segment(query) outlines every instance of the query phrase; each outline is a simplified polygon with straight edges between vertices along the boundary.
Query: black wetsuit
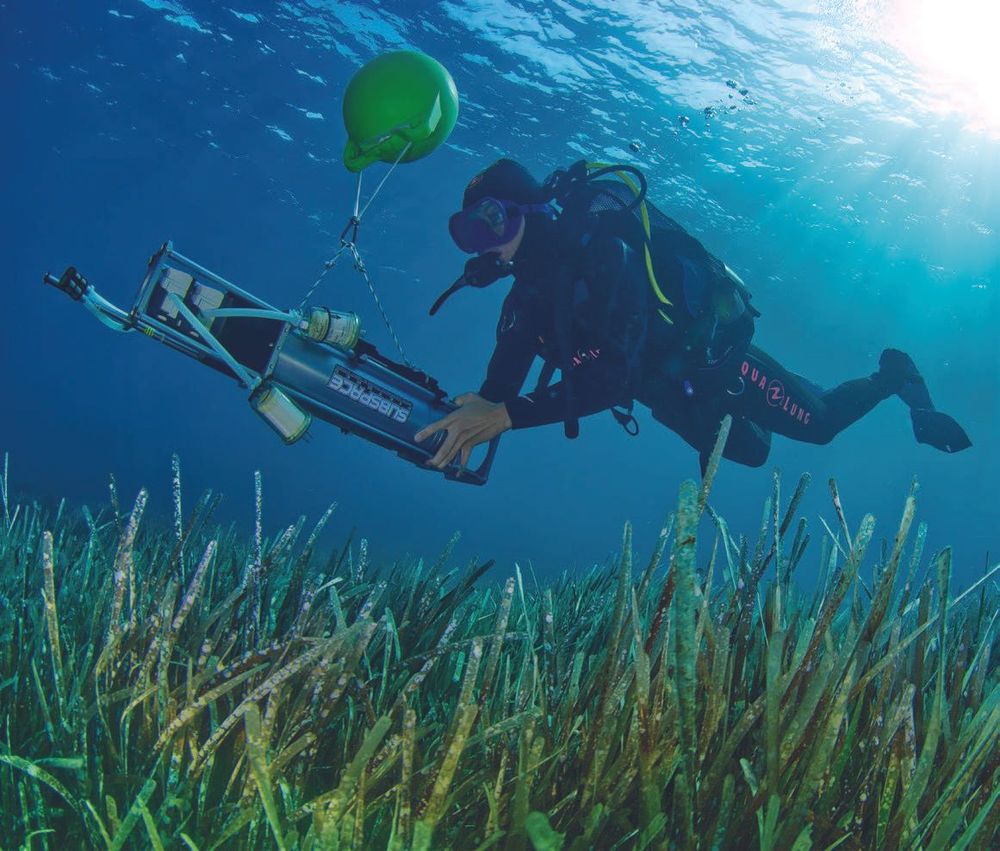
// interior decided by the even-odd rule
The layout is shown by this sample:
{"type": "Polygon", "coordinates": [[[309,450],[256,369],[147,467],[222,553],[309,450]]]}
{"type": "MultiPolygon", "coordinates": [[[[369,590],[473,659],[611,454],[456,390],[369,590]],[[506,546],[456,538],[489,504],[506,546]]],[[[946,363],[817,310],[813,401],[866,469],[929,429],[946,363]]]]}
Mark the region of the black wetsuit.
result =
{"type": "MultiPolygon", "coordinates": [[[[824,444],[895,391],[878,373],[825,390],[790,371],[748,341],[752,330],[708,365],[709,356],[700,343],[690,346],[694,324],[678,322],[671,327],[656,317],[657,306],[642,262],[631,262],[621,273],[648,297],[649,333],[641,336],[638,372],[631,365],[633,355],[586,305],[573,320],[569,364],[572,374],[572,405],[575,416],[586,416],[636,399],[699,452],[703,468],[724,415],[731,414],[734,421],[723,457],[750,466],[760,466],[769,454],[772,432],[801,441],[824,444]]],[[[554,230],[544,220],[531,221],[515,263],[515,279],[497,325],[497,342],[480,395],[491,401],[505,403],[514,429],[563,421],[567,412],[563,381],[520,394],[535,357],[541,357],[552,368],[561,368],[568,359],[556,344],[553,282],[566,264],[574,265],[569,274],[586,285],[601,287],[600,275],[609,273],[600,259],[619,236],[611,233],[597,259],[583,255],[581,262],[555,250],[554,230]]],[[[665,258],[663,245],[653,247],[664,288],[670,295],[676,317],[683,310],[695,311],[692,281],[724,266],[671,220],[677,229],[666,243],[677,256],[665,258]]],[[[638,257],[641,243],[632,253],[638,257]]]]}
{"type": "Polygon", "coordinates": [[[751,345],[711,371],[699,371],[685,384],[662,377],[647,382],[636,398],[650,407],[654,418],[673,430],[699,452],[703,466],[711,449],[721,421],[726,414],[733,415],[733,422],[723,457],[748,466],[761,466],[769,455],[772,433],[815,444],[826,444],[837,434],[869,412],[874,406],[895,392],[878,374],[847,381],[831,389],[824,389],[789,370],[756,346],[751,345]]]}
{"type": "MultiPolygon", "coordinates": [[[[604,304],[605,299],[584,304],[587,288],[614,287],[624,275],[638,275],[634,255],[629,262],[623,259],[624,245],[609,235],[592,240],[574,255],[574,269],[559,259],[557,227],[540,217],[533,217],[516,259],[514,284],[504,303],[496,330],[497,344],[479,394],[493,402],[505,402],[514,429],[524,428],[564,421],[567,415],[565,378],[549,385],[553,370],[572,371],[572,407],[575,416],[584,417],[630,400],[632,363],[637,355],[622,342],[629,334],[595,310],[604,304]],[[566,328],[571,339],[562,346],[554,305],[559,299],[559,287],[566,285],[571,277],[573,321],[566,328]],[[536,357],[545,360],[542,383],[531,392],[519,395],[536,357]]],[[[642,305],[635,305],[632,312],[645,323],[645,288],[641,292],[642,305]]]]}

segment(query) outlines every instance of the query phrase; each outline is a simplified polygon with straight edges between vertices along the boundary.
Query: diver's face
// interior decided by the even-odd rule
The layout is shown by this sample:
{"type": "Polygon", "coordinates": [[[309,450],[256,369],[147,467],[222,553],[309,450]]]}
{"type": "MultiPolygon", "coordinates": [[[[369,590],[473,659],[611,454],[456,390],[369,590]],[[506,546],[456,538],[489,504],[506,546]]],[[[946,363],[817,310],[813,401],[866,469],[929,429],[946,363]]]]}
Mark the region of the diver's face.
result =
{"type": "Polygon", "coordinates": [[[520,246],[523,239],[526,227],[526,217],[522,217],[519,229],[514,237],[508,242],[490,251],[499,255],[500,259],[504,262],[511,262],[520,246]]]}

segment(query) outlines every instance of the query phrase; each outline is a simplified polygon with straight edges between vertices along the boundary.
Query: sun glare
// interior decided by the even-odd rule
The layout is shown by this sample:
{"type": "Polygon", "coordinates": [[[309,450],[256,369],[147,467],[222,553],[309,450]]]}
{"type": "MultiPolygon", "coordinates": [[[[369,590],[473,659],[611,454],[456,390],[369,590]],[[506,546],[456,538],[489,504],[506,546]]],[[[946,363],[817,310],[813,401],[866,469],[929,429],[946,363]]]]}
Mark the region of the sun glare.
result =
{"type": "Polygon", "coordinates": [[[885,37],[904,53],[924,73],[939,102],[937,106],[963,115],[970,123],[1000,135],[1000,45],[997,40],[1000,29],[1000,4],[995,0],[897,0],[891,7],[892,13],[885,22],[885,37]]]}

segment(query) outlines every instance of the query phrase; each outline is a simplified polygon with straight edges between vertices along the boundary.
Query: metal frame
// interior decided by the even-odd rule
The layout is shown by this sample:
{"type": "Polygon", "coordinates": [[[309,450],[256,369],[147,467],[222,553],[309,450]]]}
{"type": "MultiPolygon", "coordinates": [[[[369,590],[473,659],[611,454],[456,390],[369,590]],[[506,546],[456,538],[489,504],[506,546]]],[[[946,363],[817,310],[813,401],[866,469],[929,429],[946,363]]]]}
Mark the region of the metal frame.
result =
{"type": "MultiPolygon", "coordinates": [[[[282,390],[308,413],[394,452],[422,468],[445,440],[441,432],[419,445],[412,439],[415,432],[457,408],[431,377],[410,366],[391,361],[370,344],[360,340],[349,351],[311,338],[300,331],[303,314],[298,311],[281,311],[175,251],[169,240],[152,256],[130,312],[125,312],[98,294],[71,266],[60,280],[48,274],[43,280],[81,301],[105,325],[119,331],[139,331],[233,378],[252,392],[266,383],[282,390]],[[210,327],[215,318],[256,320],[273,320],[283,326],[276,332],[266,365],[260,370],[249,367],[230,352],[210,327]],[[151,300],[170,270],[190,276],[193,284],[202,284],[245,301],[249,306],[200,308],[197,315],[178,293],[163,287],[165,302],[169,300],[190,331],[163,323],[150,309],[151,300]],[[339,368],[353,381],[349,394],[333,381],[339,368]],[[403,421],[383,413],[384,406],[407,412],[403,421]],[[352,396],[357,387],[366,388],[352,396]]],[[[475,484],[486,484],[500,438],[492,439],[478,468],[465,470],[454,460],[443,472],[448,479],[475,484]]]]}

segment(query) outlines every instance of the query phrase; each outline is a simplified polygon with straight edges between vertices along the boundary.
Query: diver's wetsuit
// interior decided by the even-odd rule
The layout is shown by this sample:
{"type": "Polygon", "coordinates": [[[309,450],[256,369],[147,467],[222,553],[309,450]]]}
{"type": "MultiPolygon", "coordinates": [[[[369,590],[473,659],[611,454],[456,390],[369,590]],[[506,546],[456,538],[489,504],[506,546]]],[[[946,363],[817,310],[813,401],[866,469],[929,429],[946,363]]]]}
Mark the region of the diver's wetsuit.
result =
{"type": "MultiPolygon", "coordinates": [[[[768,457],[772,432],[805,442],[824,444],[895,391],[890,382],[878,373],[825,390],[787,369],[746,340],[709,368],[690,363],[680,369],[671,352],[683,342],[681,336],[650,333],[641,344],[641,375],[629,375],[629,357],[593,322],[574,322],[571,348],[573,412],[582,417],[635,399],[651,408],[654,417],[677,433],[700,453],[703,468],[723,417],[730,413],[734,419],[723,457],[746,465],[759,467],[768,457]]],[[[561,364],[555,345],[551,286],[553,258],[537,235],[530,245],[523,246],[515,266],[515,282],[506,300],[497,329],[497,342],[480,395],[491,401],[505,403],[514,429],[559,422],[567,415],[562,381],[519,395],[536,356],[557,367],[561,364]]],[[[677,283],[670,288],[676,305],[683,299],[684,287],[677,283]]],[[[631,274],[643,276],[639,284],[648,291],[644,268],[638,266],[631,274]]],[[[676,265],[691,270],[690,257],[676,265]]]]}
{"type": "MultiPolygon", "coordinates": [[[[652,409],[653,417],[676,432],[703,455],[710,451],[723,416],[732,414],[734,422],[724,455],[731,460],[750,466],[762,466],[768,456],[772,431],[803,442],[823,444],[869,412],[876,404],[893,393],[876,374],[825,390],[787,369],[757,347],[750,346],[745,352],[714,368],[706,379],[706,370],[686,384],[663,375],[644,380],[635,398],[652,409]]],[[[559,422],[566,414],[559,383],[518,396],[536,355],[545,357],[544,335],[550,308],[509,296],[498,329],[498,343],[479,394],[490,401],[505,402],[514,429],[559,422]]],[[[574,363],[574,406],[578,416],[595,413],[625,402],[623,361],[619,354],[581,340],[574,363]]]]}
{"type": "Polygon", "coordinates": [[[712,447],[722,419],[727,413],[733,415],[733,423],[723,457],[750,466],[760,466],[767,460],[772,432],[804,442],[824,444],[895,392],[890,382],[876,372],[870,376],[851,380],[827,390],[785,368],[765,352],[752,345],[711,370],[697,370],[686,386],[660,374],[647,378],[636,395],[639,401],[649,406],[655,418],[676,432],[701,454],[703,466],[712,447]]]}
{"type": "MultiPolygon", "coordinates": [[[[558,364],[558,356],[555,350],[551,305],[537,289],[516,283],[505,301],[497,329],[497,345],[489,364],[486,377],[479,394],[490,401],[505,402],[513,429],[526,428],[563,421],[566,414],[562,381],[519,395],[536,357],[542,357],[547,363],[558,364]]],[[[576,336],[573,357],[574,410],[578,416],[593,414],[625,401],[626,365],[621,353],[603,345],[599,338],[576,336]]]]}
{"type": "MultiPolygon", "coordinates": [[[[563,328],[571,336],[564,354],[553,306],[565,268],[559,268],[551,247],[558,234],[551,222],[537,217],[517,253],[514,284],[505,301],[497,327],[497,344],[479,395],[493,402],[505,402],[513,428],[524,428],[564,421],[567,415],[565,379],[550,385],[545,381],[531,393],[519,395],[535,358],[540,356],[549,366],[547,377],[555,369],[572,370],[572,403],[574,416],[586,416],[629,401],[630,360],[621,343],[622,335],[609,333],[607,316],[598,315],[580,302],[589,283],[595,290],[629,271],[636,262],[619,262],[624,255],[615,255],[624,243],[596,237],[576,259],[583,270],[575,277],[572,327],[563,328]]],[[[633,313],[644,315],[646,293],[641,289],[642,306],[633,307],[633,313]]]]}

